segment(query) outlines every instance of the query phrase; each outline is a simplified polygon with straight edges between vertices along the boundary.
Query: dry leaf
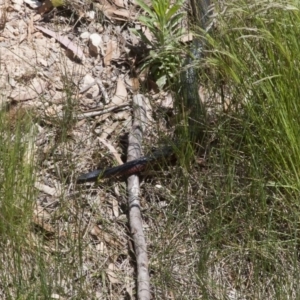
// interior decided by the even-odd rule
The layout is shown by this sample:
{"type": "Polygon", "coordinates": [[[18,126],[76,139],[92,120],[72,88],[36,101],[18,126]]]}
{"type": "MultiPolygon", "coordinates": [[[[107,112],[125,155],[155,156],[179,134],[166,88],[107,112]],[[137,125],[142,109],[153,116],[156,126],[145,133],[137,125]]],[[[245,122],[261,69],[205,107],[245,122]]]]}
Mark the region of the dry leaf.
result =
{"type": "Polygon", "coordinates": [[[100,0],[99,3],[95,3],[95,6],[101,11],[102,11],[107,18],[112,19],[123,21],[133,20],[136,18],[135,17],[129,10],[123,9],[117,9],[108,2],[105,0],[100,0]]]}
{"type": "Polygon", "coordinates": [[[111,19],[113,15],[113,11],[116,9],[114,7],[104,0],[105,1],[101,0],[103,1],[100,1],[100,3],[94,3],[94,4],[97,8],[99,11],[103,12],[104,15],[109,19],[111,19]]]}
{"type": "Polygon", "coordinates": [[[45,223],[44,219],[39,217],[35,215],[33,215],[32,218],[32,222],[38,229],[42,230],[45,235],[45,236],[49,237],[54,235],[56,231],[55,230],[50,224],[46,223],[45,223]]]}
{"type": "Polygon", "coordinates": [[[118,152],[112,144],[110,143],[105,139],[99,137],[98,140],[108,148],[111,154],[113,154],[113,155],[118,163],[121,164],[123,164],[123,162],[118,152]]]}
{"type": "Polygon", "coordinates": [[[173,109],[174,105],[174,100],[171,94],[172,93],[168,93],[161,102],[161,107],[168,109],[173,109]]]}
{"type": "Polygon", "coordinates": [[[112,41],[109,41],[107,45],[106,53],[104,59],[104,65],[106,66],[110,65],[111,59],[112,61],[113,50],[112,45],[112,41]]]}
{"type": "Polygon", "coordinates": [[[43,81],[39,79],[35,78],[32,83],[31,85],[24,87],[18,87],[14,90],[13,91],[9,97],[10,98],[17,102],[22,101],[26,101],[35,98],[39,96],[44,92],[46,85],[47,84],[43,81]]]}
{"type": "Polygon", "coordinates": [[[143,25],[143,32],[144,34],[150,42],[153,40],[153,36],[151,32],[148,27],[144,27],[143,25]]]}
{"type": "Polygon", "coordinates": [[[117,105],[124,104],[124,102],[126,102],[128,94],[127,95],[127,90],[124,82],[123,79],[119,78],[117,82],[117,86],[115,94],[112,99],[112,104],[117,105]]]}
{"type": "Polygon", "coordinates": [[[62,105],[52,105],[48,107],[45,110],[45,115],[49,117],[54,117],[59,115],[62,111],[62,105]]]}
{"type": "Polygon", "coordinates": [[[106,55],[105,53],[104,61],[104,65],[106,66],[110,65],[112,59],[117,59],[119,57],[119,53],[117,45],[117,42],[115,41],[110,40],[107,44],[106,55]]]}
{"type": "Polygon", "coordinates": [[[40,219],[43,220],[49,220],[51,219],[51,215],[41,206],[37,204],[36,204],[34,209],[33,211],[33,215],[34,215],[40,219]]]}
{"type": "Polygon", "coordinates": [[[78,58],[83,61],[85,58],[84,54],[80,47],[71,41],[66,37],[60,35],[50,30],[40,26],[34,26],[38,29],[48,35],[54,38],[60,43],[68,49],[78,58]]]}
{"type": "Polygon", "coordinates": [[[192,33],[188,33],[186,34],[180,38],[180,41],[184,43],[185,43],[189,42],[193,40],[193,35],[192,33]]]}
{"type": "Polygon", "coordinates": [[[0,30],[3,30],[5,27],[7,20],[7,13],[6,11],[7,9],[5,5],[1,6],[0,7],[0,30]]]}
{"type": "Polygon", "coordinates": [[[124,0],[114,0],[114,4],[119,7],[124,8],[125,8],[123,1],[124,0]]]}
{"type": "Polygon", "coordinates": [[[126,20],[125,21],[129,19],[130,19],[130,11],[123,9],[118,9],[120,10],[115,10],[114,13],[115,17],[114,15],[114,19],[122,20],[126,20]],[[122,18],[117,18],[117,17],[121,17],[122,18]]]}
{"type": "Polygon", "coordinates": [[[118,122],[114,122],[113,124],[109,124],[108,126],[104,126],[107,124],[104,124],[102,130],[103,130],[100,136],[101,139],[105,139],[115,131],[115,130],[118,126],[119,125],[118,122]]]}
{"type": "Polygon", "coordinates": [[[139,89],[140,86],[138,78],[134,77],[131,77],[133,78],[129,78],[131,79],[130,82],[132,89],[133,93],[137,93],[139,89]]]}
{"type": "Polygon", "coordinates": [[[115,115],[114,113],[113,120],[116,121],[129,120],[131,116],[131,113],[128,111],[119,111],[121,112],[117,112],[115,115]]]}
{"type": "Polygon", "coordinates": [[[56,189],[43,184],[38,182],[35,182],[35,185],[34,185],[36,189],[42,192],[51,196],[58,196],[59,194],[56,189]]]}
{"type": "Polygon", "coordinates": [[[107,270],[106,269],[106,273],[109,279],[112,284],[116,283],[120,283],[119,282],[118,278],[114,270],[116,269],[114,265],[115,264],[110,263],[107,270]]]}
{"type": "Polygon", "coordinates": [[[112,200],[112,204],[113,212],[115,217],[119,217],[119,205],[117,200],[115,199],[112,200]]]}
{"type": "Polygon", "coordinates": [[[94,225],[92,229],[90,230],[90,234],[97,238],[100,241],[104,241],[109,245],[118,248],[118,249],[123,248],[123,246],[121,242],[115,237],[111,234],[110,234],[105,231],[101,229],[100,229],[98,225],[94,225]]]}
{"type": "Polygon", "coordinates": [[[129,280],[126,278],[126,291],[129,297],[129,299],[134,299],[133,294],[133,288],[134,284],[129,280]]]}

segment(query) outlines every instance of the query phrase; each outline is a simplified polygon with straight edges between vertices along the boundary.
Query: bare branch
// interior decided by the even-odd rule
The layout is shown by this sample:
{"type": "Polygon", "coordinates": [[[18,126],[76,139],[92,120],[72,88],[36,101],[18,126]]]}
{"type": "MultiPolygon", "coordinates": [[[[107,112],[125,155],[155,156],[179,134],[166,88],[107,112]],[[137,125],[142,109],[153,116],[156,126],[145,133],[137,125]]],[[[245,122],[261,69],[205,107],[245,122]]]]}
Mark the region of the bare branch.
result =
{"type": "MultiPolygon", "coordinates": [[[[132,175],[128,177],[128,191],[129,219],[131,231],[134,244],[137,264],[137,291],[138,299],[143,300],[150,300],[150,282],[148,268],[148,260],[146,242],[143,231],[139,197],[139,179],[138,175],[132,175]]],[[[146,113],[144,96],[138,94],[133,96],[133,108],[134,118],[132,130],[129,136],[128,158],[127,162],[138,158],[141,156],[141,143],[143,135],[145,120],[146,122],[146,113]]]]}

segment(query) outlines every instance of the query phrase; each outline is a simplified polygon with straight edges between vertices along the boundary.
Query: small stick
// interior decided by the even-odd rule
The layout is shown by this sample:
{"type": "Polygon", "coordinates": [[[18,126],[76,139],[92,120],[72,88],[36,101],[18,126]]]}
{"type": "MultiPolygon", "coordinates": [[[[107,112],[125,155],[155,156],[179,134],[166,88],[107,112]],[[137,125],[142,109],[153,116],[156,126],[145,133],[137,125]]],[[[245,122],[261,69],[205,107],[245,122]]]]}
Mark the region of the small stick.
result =
{"type": "MultiPolygon", "coordinates": [[[[129,104],[124,104],[120,105],[116,105],[105,108],[106,109],[102,108],[95,109],[85,112],[79,113],[76,116],[77,119],[80,120],[90,117],[98,116],[115,111],[119,111],[124,110],[129,107],[129,104]]],[[[63,113],[61,111],[58,115],[59,119],[63,117],[63,113]]]]}
{"type": "MultiPolygon", "coordinates": [[[[148,261],[146,241],[143,231],[139,197],[139,179],[138,175],[132,175],[128,177],[128,194],[129,216],[129,221],[135,250],[137,265],[137,298],[143,300],[150,300],[150,283],[148,267],[148,261]]],[[[133,98],[133,111],[134,119],[132,127],[132,131],[129,135],[128,157],[127,162],[139,158],[141,155],[141,143],[143,135],[144,126],[146,123],[146,113],[144,95],[136,94],[133,98]]]]}
{"type": "Polygon", "coordinates": [[[109,107],[105,109],[101,108],[97,110],[97,109],[92,111],[84,112],[77,115],[77,117],[79,120],[90,117],[98,116],[111,112],[115,111],[124,110],[124,109],[129,107],[129,104],[121,104],[123,105],[113,106],[109,107]]]}

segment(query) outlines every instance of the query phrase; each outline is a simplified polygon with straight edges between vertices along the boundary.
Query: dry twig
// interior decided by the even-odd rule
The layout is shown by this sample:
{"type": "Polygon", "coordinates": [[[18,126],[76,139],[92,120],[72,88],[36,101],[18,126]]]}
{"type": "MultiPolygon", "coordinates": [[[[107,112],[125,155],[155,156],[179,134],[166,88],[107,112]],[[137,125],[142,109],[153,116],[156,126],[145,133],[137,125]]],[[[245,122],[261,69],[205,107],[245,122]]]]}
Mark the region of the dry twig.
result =
{"type": "MultiPolygon", "coordinates": [[[[142,226],[142,220],[140,208],[139,193],[139,179],[138,175],[132,175],[128,177],[128,193],[129,217],[130,227],[135,249],[137,265],[137,291],[138,299],[146,300],[150,299],[150,282],[148,268],[148,260],[146,242],[142,226]]],[[[141,144],[144,124],[146,124],[146,112],[144,98],[142,95],[138,94],[133,97],[133,108],[134,118],[132,131],[129,136],[129,143],[127,161],[133,160],[141,156],[141,144]]]]}

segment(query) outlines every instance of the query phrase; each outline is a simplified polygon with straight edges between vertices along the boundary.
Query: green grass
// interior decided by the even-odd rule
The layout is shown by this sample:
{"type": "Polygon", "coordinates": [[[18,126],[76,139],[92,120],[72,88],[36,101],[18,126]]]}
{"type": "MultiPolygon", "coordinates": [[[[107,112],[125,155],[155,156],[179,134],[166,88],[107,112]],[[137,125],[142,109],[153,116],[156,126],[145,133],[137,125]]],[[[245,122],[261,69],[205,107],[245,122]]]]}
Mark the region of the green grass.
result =
{"type": "Polygon", "coordinates": [[[181,0],[177,0],[171,4],[170,0],[152,0],[150,5],[142,0],[137,0],[137,4],[144,10],[145,14],[139,16],[138,20],[151,32],[153,40],[149,40],[145,33],[141,30],[132,29],[131,31],[138,36],[145,45],[150,49],[149,54],[142,63],[142,69],[148,69],[148,75],[154,79],[159,89],[168,88],[173,85],[178,81],[179,70],[182,65],[182,56],[184,55],[184,51],[181,40],[186,30],[181,26],[186,13],[182,11],[183,1],[181,0]]]}
{"type": "Polygon", "coordinates": [[[7,118],[5,113],[1,111],[0,122],[0,168],[1,172],[0,189],[1,198],[0,229],[1,259],[0,277],[2,284],[1,292],[3,299],[18,299],[18,295],[23,293],[24,285],[23,278],[27,278],[28,269],[23,269],[23,259],[26,259],[26,253],[30,252],[31,246],[29,240],[29,234],[31,226],[31,222],[33,205],[33,200],[35,196],[34,185],[35,176],[34,171],[32,146],[34,134],[34,130],[30,121],[30,117],[23,114],[20,119],[17,115],[16,118],[23,121],[17,121],[15,125],[13,120],[7,118]],[[13,288],[9,288],[13,283],[13,288]]]}
{"type": "MultiPolygon", "coordinates": [[[[213,149],[210,157],[212,168],[218,176],[212,181],[208,179],[211,195],[205,199],[205,205],[209,211],[203,243],[206,249],[202,249],[204,262],[200,260],[199,281],[205,290],[211,290],[215,284],[215,298],[222,299],[228,297],[229,289],[249,299],[294,299],[295,288],[299,283],[298,249],[299,237],[299,162],[300,152],[298,115],[300,107],[298,82],[299,40],[299,28],[300,14],[297,2],[265,1],[234,1],[227,5],[227,10],[217,18],[218,30],[208,38],[211,48],[206,64],[211,70],[206,82],[224,103],[226,96],[230,101],[230,105],[226,112],[220,113],[214,133],[218,140],[218,146],[213,149]],[[214,267],[225,277],[215,277],[210,273],[214,267]],[[221,281],[227,279],[227,284],[221,281]],[[219,86],[215,83],[222,82],[219,86]]],[[[212,295],[208,293],[205,299],[211,299],[212,295]]]]}

